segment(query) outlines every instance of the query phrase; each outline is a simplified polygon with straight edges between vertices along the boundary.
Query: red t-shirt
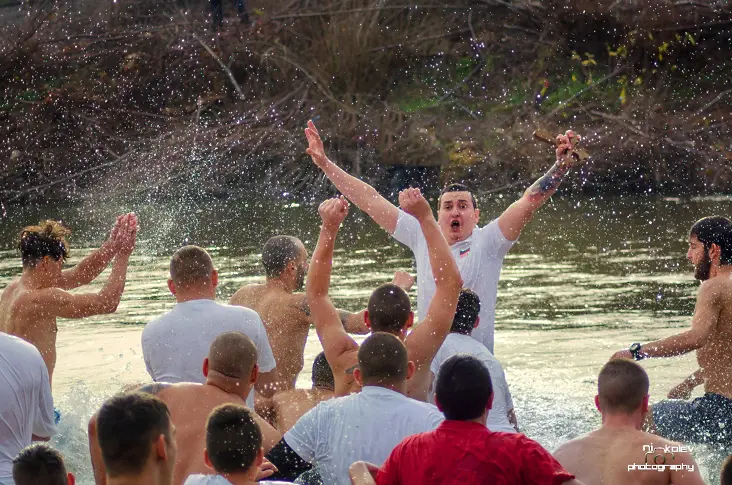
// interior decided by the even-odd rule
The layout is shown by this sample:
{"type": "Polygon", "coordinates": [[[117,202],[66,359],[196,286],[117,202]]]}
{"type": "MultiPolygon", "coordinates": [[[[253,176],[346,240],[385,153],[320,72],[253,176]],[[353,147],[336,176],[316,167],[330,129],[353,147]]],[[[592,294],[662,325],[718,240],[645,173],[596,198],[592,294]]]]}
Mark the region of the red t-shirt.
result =
{"type": "Polygon", "coordinates": [[[432,431],[413,435],[403,440],[392,452],[377,474],[377,485],[416,485],[439,484],[469,485],[473,484],[512,485],[522,484],[543,485],[558,485],[574,478],[541,445],[522,434],[489,431],[484,425],[478,423],[448,420],[432,431]]]}

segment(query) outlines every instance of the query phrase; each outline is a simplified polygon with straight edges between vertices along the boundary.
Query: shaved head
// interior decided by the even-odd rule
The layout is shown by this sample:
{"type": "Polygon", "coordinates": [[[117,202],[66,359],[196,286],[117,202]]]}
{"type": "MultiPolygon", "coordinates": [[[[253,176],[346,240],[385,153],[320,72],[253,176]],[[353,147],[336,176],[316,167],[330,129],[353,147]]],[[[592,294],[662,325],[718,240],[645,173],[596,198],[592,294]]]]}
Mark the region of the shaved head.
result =
{"type": "Polygon", "coordinates": [[[250,376],[254,367],[257,362],[257,350],[254,344],[250,338],[244,334],[239,332],[227,332],[218,336],[213,342],[210,348],[208,356],[209,364],[209,369],[225,376],[238,379],[247,378],[250,376]]]}
{"type": "Polygon", "coordinates": [[[209,282],[214,270],[213,263],[211,258],[207,251],[200,247],[192,245],[181,247],[173,256],[170,265],[170,276],[176,286],[184,287],[209,282]]]}
{"type": "Polygon", "coordinates": [[[603,412],[631,414],[641,407],[644,397],[649,393],[649,377],[643,368],[635,362],[627,359],[613,359],[602,368],[598,378],[598,392],[600,407],[603,412]]]}

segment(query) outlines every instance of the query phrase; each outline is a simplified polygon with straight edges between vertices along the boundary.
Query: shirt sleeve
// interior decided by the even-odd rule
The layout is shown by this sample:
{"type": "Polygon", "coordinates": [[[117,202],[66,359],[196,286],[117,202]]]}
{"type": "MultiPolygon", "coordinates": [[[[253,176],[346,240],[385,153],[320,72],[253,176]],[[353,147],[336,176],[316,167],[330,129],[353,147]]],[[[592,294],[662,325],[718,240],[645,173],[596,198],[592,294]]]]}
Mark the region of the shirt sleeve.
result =
{"type": "Polygon", "coordinates": [[[498,224],[498,219],[496,219],[477,231],[478,235],[484,244],[484,250],[487,255],[494,258],[503,259],[507,253],[515,243],[518,240],[508,240],[503,234],[498,224]]]}
{"type": "Polygon", "coordinates": [[[517,438],[522,441],[517,448],[521,450],[522,458],[522,465],[521,469],[522,477],[523,484],[536,484],[559,485],[576,477],[565,470],[557,460],[545,449],[538,443],[520,434],[517,438]]]}
{"type": "Polygon", "coordinates": [[[257,346],[259,371],[267,373],[276,368],[276,362],[271,348],[266,330],[258,314],[256,315],[256,323],[259,328],[259,341],[257,346]]]}
{"type": "Polygon", "coordinates": [[[319,432],[318,427],[320,423],[319,415],[320,413],[320,406],[316,406],[300,418],[290,430],[285,433],[284,439],[288,446],[293,450],[306,462],[313,463],[318,455],[318,438],[319,432]]]}
{"type": "Polygon", "coordinates": [[[35,416],[32,433],[36,436],[44,438],[49,438],[56,433],[56,429],[53,400],[51,390],[47,368],[39,353],[40,367],[40,381],[38,382],[39,392],[38,394],[39,398],[38,404],[39,408],[35,416]]]}
{"type": "Polygon", "coordinates": [[[423,237],[420,225],[416,218],[406,213],[400,209],[395,230],[393,234],[394,238],[414,251],[419,243],[419,239],[423,237]]]}

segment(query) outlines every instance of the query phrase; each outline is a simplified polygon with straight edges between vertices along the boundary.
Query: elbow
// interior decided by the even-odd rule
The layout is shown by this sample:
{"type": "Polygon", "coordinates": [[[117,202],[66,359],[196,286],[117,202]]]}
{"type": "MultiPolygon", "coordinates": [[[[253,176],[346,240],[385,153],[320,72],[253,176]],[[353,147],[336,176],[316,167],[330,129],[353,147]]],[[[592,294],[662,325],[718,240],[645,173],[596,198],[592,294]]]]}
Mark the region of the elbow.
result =
{"type": "Polygon", "coordinates": [[[107,314],[116,313],[117,309],[120,302],[120,298],[106,298],[103,302],[100,308],[102,314],[107,314]]]}

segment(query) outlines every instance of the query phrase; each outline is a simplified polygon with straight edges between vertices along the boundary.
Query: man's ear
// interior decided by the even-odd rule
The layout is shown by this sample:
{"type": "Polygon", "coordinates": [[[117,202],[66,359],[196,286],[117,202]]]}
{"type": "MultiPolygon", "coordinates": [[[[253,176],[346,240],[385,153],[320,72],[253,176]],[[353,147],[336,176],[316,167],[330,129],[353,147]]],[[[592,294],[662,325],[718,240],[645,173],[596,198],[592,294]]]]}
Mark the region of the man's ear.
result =
{"type": "Polygon", "coordinates": [[[494,400],[495,394],[492,392],[488,401],[486,409],[488,410],[492,409],[493,402],[494,400]]]}
{"type": "Polygon", "coordinates": [[[361,388],[363,385],[362,375],[360,370],[357,366],[353,371],[353,375],[355,380],[361,388]]]}
{"type": "Polygon", "coordinates": [[[368,310],[365,310],[364,313],[364,322],[366,327],[370,330],[371,330],[371,324],[368,310]]]}
{"type": "Polygon", "coordinates": [[[476,317],[476,320],[474,324],[474,328],[477,328],[479,325],[480,321],[480,317],[478,317],[480,316],[476,317]]]}
{"type": "Polygon", "coordinates": [[[407,373],[407,379],[411,379],[415,372],[416,368],[414,362],[410,360],[409,362],[408,360],[407,373]]]}
{"type": "Polygon", "coordinates": [[[441,404],[440,405],[438,397],[435,393],[434,399],[434,403],[436,407],[437,407],[440,412],[444,412],[443,411],[441,404]]]}
{"type": "Polygon", "coordinates": [[[410,311],[405,327],[406,329],[410,329],[413,327],[414,321],[414,312],[410,311]]]}
{"type": "Polygon", "coordinates": [[[214,470],[214,467],[210,459],[207,449],[204,449],[204,463],[208,469],[214,470]]]}
{"type": "Polygon", "coordinates": [[[208,357],[206,357],[203,362],[202,369],[203,376],[206,378],[208,377],[209,369],[209,361],[208,357]]]}
{"type": "Polygon", "coordinates": [[[255,363],[255,364],[250,375],[250,382],[253,386],[257,381],[259,372],[259,368],[257,363],[255,363]]]}
{"type": "Polygon", "coordinates": [[[212,272],[211,279],[211,283],[214,288],[217,287],[218,283],[218,271],[214,269],[212,272]]]}
{"type": "Polygon", "coordinates": [[[480,215],[480,210],[476,208],[475,211],[475,218],[476,222],[479,221],[480,215]]]}
{"type": "Polygon", "coordinates": [[[644,413],[648,413],[649,411],[649,400],[650,396],[648,394],[643,398],[642,403],[642,412],[644,413]]]}
{"type": "Polygon", "coordinates": [[[602,409],[601,408],[599,399],[599,395],[596,395],[594,399],[595,405],[597,410],[601,413],[602,413],[602,409]]]}
{"type": "Polygon", "coordinates": [[[719,261],[721,256],[721,249],[719,245],[715,243],[712,243],[709,248],[708,250],[709,260],[716,265],[719,265],[719,261]]]}
{"type": "Polygon", "coordinates": [[[257,453],[255,460],[255,464],[258,469],[260,468],[264,460],[264,450],[261,446],[257,453]]]}
{"type": "Polygon", "coordinates": [[[168,279],[167,283],[168,285],[169,290],[172,295],[176,295],[176,288],[174,283],[172,279],[168,279]]]}
{"type": "Polygon", "coordinates": [[[165,436],[166,435],[160,434],[156,440],[155,445],[155,449],[158,459],[162,460],[164,461],[168,459],[168,455],[167,444],[165,436]]]}
{"type": "Polygon", "coordinates": [[[70,472],[68,472],[67,475],[67,485],[75,485],[76,481],[74,474],[70,472]]]}

